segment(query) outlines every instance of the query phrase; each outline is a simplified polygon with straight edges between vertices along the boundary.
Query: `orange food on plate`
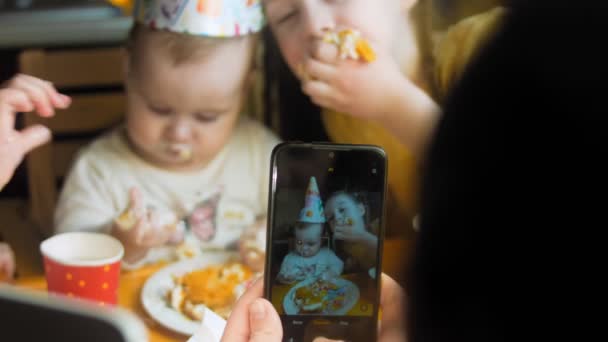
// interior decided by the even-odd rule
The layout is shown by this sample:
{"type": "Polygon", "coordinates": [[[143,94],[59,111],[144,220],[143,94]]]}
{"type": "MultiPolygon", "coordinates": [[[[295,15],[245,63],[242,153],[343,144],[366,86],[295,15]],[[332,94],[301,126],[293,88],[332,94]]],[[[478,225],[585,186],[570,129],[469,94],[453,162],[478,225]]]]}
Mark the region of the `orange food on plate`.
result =
{"type": "Polygon", "coordinates": [[[239,293],[239,286],[251,278],[254,273],[246,266],[237,262],[231,262],[226,264],[209,266],[203,269],[192,271],[174,279],[175,287],[168,292],[168,301],[173,308],[181,312],[193,320],[200,320],[202,313],[201,307],[205,306],[219,315],[226,318],[229,314],[234,303],[238,297],[239,293]]]}

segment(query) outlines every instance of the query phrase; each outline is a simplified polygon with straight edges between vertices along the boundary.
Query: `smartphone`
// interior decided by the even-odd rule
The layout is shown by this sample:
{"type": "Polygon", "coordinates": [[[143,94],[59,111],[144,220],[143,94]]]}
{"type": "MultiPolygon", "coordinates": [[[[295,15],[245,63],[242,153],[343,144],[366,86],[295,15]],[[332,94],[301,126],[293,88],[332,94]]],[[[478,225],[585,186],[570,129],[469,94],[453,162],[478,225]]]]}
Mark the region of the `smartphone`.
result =
{"type": "Polygon", "coordinates": [[[0,284],[0,317],[2,321],[1,335],[8,341],[51,341],[136,342],[149,340],[147,330],[143,322],[132,313],[119,307],[111,308],[99,308],[96,304],[53,296],[41,295],[41,293],[0,284]]]}
{"type": "Polygon", "coordinates": [[[387,160],[385,152],[377,146],[321,143],[299,143],[289,142],[278,145],[272,152],[266,261],[265,266],[265,296],[273,305],[280,315],[283,327],[283,342],[311,341],[318,336],[347,341],[376,341],[377,331],[385,215],[385,197],[387,185],[387,160]]]}

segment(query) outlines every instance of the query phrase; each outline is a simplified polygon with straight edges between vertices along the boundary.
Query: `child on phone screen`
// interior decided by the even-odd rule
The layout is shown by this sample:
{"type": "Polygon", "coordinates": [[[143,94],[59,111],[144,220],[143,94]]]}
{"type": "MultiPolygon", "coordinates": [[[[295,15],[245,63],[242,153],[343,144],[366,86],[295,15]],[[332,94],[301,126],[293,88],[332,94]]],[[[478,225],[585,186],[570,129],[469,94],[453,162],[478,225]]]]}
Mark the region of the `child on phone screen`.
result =
{"type": "Polygon", "coordinates": [[[288,284],[302,281],[308,279],[316,279],[320,278],[329,279],[339,276],[342,272],[344,264],[335,254],[332,250],[326,247],[322,247],[322,237],[324,230],[325,219],[323,207],[315,177],[311,177],[306,194],[305,207],[301,210],[299,219],[294,228],[294,250],[290,252],[284,257],[277,279],[278,282],[288,284]]]}
{"type": "Polygon", "coordinates": [[[370,211],[365,198],[362,193],[358,193],[341,190],[331,194],[327,201],[325,208],[325,214],[331,230],[334,243],[336,250],[339,255],[343,255],[346,262],[346,269],[350,271],[360,270],[367,271],[375,267],[378,244],[378,225],[370,221],[370,211]]]}
{"type": "Polygon", "coordinates": [[[244,229],[265,218],[267,197],[268,159],[278,140],[269,130],[241,113],[251,85],[256,37],[263,24],[261,4],[235,0],[203,2],[192,0],[151,0],[137,2],[134,9],[135,23],[128,38],[125,65],[125,85],[127,104],[125,125],[100,138],[80,153],[65,183],[55,215],[55,232],[80,231],[106,232],[118,238],[125,247],[124,265],[130,268],[161,260],[171,261],[180,255],[192,256],[204,249],[235,248],[244,229]]]}

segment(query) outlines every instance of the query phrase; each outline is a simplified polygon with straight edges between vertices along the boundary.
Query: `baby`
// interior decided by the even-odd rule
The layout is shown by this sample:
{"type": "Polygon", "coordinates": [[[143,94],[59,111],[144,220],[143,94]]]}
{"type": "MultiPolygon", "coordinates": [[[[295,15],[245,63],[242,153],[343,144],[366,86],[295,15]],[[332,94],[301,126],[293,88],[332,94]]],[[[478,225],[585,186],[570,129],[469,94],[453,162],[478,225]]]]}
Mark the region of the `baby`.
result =
{"type": "Polygon", "coordinates": [[[322,277],[326,279],[330,279],[339,276],[342,272],[344,266],[342,261],[336,256],[332,250],[326,247],[321,247],[322,241],[322,236],[325,219],[323,207],[315,177],[311,177],[306,195],[306,203],[300,214],[299,220],[294,228],[295,244],[294,250],[287,254],[283,260],[277,279],[278,282],[288,284],[301,281],[308,278],[315,279],[322,277]]]}
{"type": "Polygon", "coordinates": [[[236,248],[243,229],[266,216],[268,163],[272,149],[279,140],[268,129],[241,114],[252,79],[256,32],[264,26],[260,4],[236,0],[214,1],[215,7],[224,8],[211,16],[193,0],[169,1],[153,0],[138,2],[135,7],[135,23],[128,38],[125,62],[125,84],[127,103],[125,125],[100,138],[81,152],[66,180],[55,215],[55,232],[92,231],[105,232],[118,238],[125,247],[124,266],[131,268],[150,262],[175,259],[181,251],[183,256],[192,256],[206,248],[217,249],[236,248]],[[176,3],[168,12],[169,3],[176,3]]]}

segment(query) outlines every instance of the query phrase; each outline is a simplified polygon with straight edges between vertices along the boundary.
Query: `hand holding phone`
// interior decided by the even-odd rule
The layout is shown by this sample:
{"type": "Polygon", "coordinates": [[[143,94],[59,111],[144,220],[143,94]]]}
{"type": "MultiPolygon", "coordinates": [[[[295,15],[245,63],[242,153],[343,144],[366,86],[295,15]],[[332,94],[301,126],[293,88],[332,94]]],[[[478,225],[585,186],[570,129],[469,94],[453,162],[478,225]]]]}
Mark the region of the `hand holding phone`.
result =
{"type": "Polygon", "coordinates": [[[376,341],[380,290],[380,280],[375,275],[381,273],[381,254],[384,231],[384,207],[386,188],[386,156],[383,150],[375,146],[323,144],[285,143],[276,147],[272,157],[265,281],[265,296],[273,305],[281,317],[284,333],[283,341],[311,341],[318,336],[349,341],[376,341]]]}

